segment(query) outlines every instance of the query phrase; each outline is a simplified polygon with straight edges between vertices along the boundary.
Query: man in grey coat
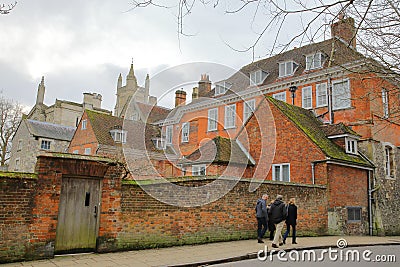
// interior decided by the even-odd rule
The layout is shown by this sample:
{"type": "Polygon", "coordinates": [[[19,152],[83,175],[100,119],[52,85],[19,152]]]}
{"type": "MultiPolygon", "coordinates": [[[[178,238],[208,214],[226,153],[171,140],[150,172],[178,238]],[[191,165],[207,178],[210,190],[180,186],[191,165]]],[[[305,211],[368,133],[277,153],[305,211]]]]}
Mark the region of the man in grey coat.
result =
{"type": "Polygon", "coordinates": [[[258,243],[264,243],[262,239],[266,232],[268,228],[268,212],[266,202],[268,199],[268,195],[264,194],[261,199],[257,199],[256,210],[256,216],[258,224],[257,232],[258,238],[257,236],[258,243]]]}

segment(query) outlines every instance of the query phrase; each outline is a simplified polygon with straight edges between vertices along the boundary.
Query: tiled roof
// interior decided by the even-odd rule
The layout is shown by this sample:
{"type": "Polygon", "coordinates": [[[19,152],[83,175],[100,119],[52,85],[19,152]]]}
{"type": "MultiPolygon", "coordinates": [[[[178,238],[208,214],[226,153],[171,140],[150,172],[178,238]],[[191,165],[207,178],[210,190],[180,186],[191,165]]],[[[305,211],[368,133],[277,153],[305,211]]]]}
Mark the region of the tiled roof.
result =
{"type": "Polygon", "coordinates": [[[342,123],[337,123],[339,124],[330,124],[321,126],[321,128],[324,132],[326,136],[331,136],[342,135],[347,134],[356,136],[360,136],[359,134],[355,132],[350,128],[342,123]]]}
{"type": "Polygon", "coordinates": [[[322,122],[318,120],[312,112],[303,108],[288,104],[282,101],[277,100],[269,96],[266,97],[268,102],[273,104],[301,130],[324,152],[327,157],[341,161],[344,161],[360,165],[371,166],[370,163],[365,160],[360,156],[347,154],[340,146],[336,144],[326,136],[325,132],[322,130],[323,126],[322,122]]]}
{"type": "Polygon", "coordinates": [[[168,115],[171,111],[171,109],[155,105],[151,105],[139,102],[136,102],[137,106],[140,110],[143,116],[147,117],[147,123],[153,123],[157,121],[164,120],[168,115]]]}
{"type": "Polygon", "coordinates": [[[99,144],[106,145],[115,146],[116,144],[112,138],[110,131],[114,129],[122,129],[127,132],[127,141],[126,146],[133,149],[139,150],[158,151],[155,147],[151,139],[154,137],[160,137],[160,128],[154,125],[149,124],[139,121],[125,120],[121,118],[109,115],[91,110],[86,110],[89,119],[95,135],[97,140],[98,140],[99,144]]]}
{"type": "Polygon", "coordinates": [[[123,119],[121,118],[102,113],[91,110],[86,110],[87,115],[92,127],[97,140],[99,144],[108,145],[115,145],[114,141],[111,136],[110,131],[116,127],[122,127],[123,123],[123,119]]]}
{"type": "Polygon", "coordinates": [[[305,56],[319,52],[326,56],[322,67],[335,66],[341,66],[347,63],[353,62],[357,60],[366,59],[362,54],[351,48],[337,38],[333,38],[318,43],[314,43],[290,50],[274,56],[251,63],[241,68],[241,70],[225,80],[233,85],[231,89],[227,93],[232,93],[232,91],[238,91],[245,90],[249,85],[249,77],[250,73],[260,69],[268,73],[268,75],[262,85],[267,85],[293,77],[304,75],[321,69],[306,71],[305,67],[305,56]],[[286,61],[294,61],[299,65],[292,76],[281,78],[279,76],[279,62],[284,62],[286,61]]]}
{"type": "Polygon", "coordinates": [[[26,122],[28,128],[31,134],[38,137],[42,137],[51,139],[67,141],[71,141],[74,134],[76,128],[74,127],[60,125],[51,123],[33,120],[27,119],[26,122]]]}
{"type": "Polygon", "coordinates": [[[249,159],[239,146],[236,141],[225,138],[219,136],[207,142],[198,149],[181,161],[182,164],[201,163],[223,163],[225,164],[230,163],[252,165],[249,159]]]}

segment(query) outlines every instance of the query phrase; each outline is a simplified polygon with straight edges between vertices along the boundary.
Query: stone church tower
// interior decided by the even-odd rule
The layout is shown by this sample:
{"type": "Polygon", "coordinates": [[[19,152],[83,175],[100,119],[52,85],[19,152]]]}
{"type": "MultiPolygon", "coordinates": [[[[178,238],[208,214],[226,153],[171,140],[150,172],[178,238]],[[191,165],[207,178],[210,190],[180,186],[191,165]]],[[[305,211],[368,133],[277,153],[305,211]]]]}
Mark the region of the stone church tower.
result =
{"type": "Polygon", "coordinates": [[[147,74],[145,83],[145,87],[138,86],[136,78],[134,72],[133,64],[131,64],[129,72],[126,78],[126,84],[124,87],[122,84],[122,75],[120,74],[118,78],[117,85],[117,95],[116,104],[114,110],[114,116],[120,117],[124,117],[127,110],[128,110],[129,104],[131,100],[142,103],[146,104],[155,105],[157,102],[157,98],[149,95],[150,84],[149,75],[147,74]]]}

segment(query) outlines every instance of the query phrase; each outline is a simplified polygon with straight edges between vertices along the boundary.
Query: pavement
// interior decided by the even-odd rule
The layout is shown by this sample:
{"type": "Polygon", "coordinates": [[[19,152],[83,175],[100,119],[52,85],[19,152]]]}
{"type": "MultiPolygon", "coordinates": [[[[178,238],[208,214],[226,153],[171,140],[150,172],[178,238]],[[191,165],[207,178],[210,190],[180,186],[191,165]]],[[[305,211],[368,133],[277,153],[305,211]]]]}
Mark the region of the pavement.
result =
{"type": "MultiPolygon", "coordinates": [[[[94,266],[98,267],[125,266],[143,267],[154,266],[202,266],[257,258],[257,252],[265,249],[266,244],[271,250],[271,241],[265,239],[265,244],[259,244],[256,240],[245,240],[226,242],[222,242],[197,245],[176,246],[167,248],[151,249],[101,254],[93,253],[66,255],[57,256],[53,259],[33,261],[18,262],[1,265],[5,267],[18,266],[51,267],[60,266],[94,266]]],[[[297,237],[297,244],[293,245],[289,236],[287,244],[280,247],[279,249],[290,250],[314,249],[331,247],[336,248],[340,238],[340,245],[344,244],[348,247],[384,245],[399,245],[400,250],[400,236],[379,237],[373,236],[325,236],[321,237],[297,237]]]]}

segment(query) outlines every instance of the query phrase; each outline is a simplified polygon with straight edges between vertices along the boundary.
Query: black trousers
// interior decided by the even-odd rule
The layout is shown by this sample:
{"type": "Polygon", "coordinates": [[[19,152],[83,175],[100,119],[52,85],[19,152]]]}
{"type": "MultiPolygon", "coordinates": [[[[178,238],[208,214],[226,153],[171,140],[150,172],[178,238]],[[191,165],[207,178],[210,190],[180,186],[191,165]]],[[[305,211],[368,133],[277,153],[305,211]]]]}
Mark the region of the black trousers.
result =
{"type": "Polygon", "coordinates": [[[257,217],[258,226],[257,230],[257,234],[259,239],[263,238],[263,237],[268,229],[268,223],[265,217],[259,218],[257,217]]]}

